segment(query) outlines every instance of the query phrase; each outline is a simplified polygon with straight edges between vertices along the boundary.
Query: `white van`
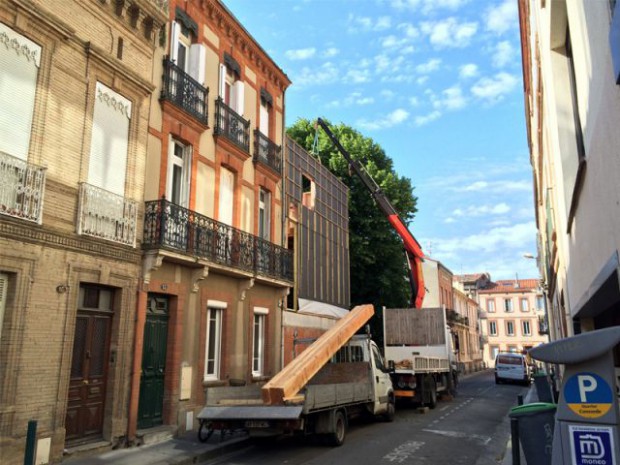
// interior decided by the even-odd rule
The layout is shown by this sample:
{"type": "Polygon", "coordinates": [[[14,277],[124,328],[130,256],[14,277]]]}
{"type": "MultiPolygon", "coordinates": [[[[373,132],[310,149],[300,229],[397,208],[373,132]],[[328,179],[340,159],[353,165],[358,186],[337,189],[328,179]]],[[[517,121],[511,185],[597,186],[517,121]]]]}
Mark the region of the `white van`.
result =
{"type": "Polygon", "coordinates": [[[517,353],[497,353],[495,361],[495,379],[496,385],[505,381],[519,382],[528,385],[530,382],[530,369],[526,359],[525,355],[517,353]]]}

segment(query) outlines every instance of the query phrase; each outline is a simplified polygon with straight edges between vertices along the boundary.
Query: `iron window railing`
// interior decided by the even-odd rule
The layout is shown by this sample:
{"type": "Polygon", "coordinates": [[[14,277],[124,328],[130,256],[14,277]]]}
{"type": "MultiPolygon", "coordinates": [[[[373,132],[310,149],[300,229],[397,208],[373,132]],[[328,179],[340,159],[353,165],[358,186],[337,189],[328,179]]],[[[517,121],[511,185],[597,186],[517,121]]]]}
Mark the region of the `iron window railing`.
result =
{"type": "Polygon", "coordinates": [[[273,278],[293,282],[293,260],[292,251],[250,234],[170,202],[164,199],[146,202],[145,211],[143,249],[168,249],[211,261],[215,263],[273,278]]]}
{"type": "Polygon", "coordinates": [[[246,152],[249,152],[250,126],[250,122],[237,113],[224,102],[219,96],[215,103],[216,112],[215,115],[216,118],[214,132],[215,135],[222,135],[246,152]]]}
{"type": "Polygon", "coordinates": [[[0,214],[22,219],[41,224],[42,220],[43,203],[46,178],[46,168],[30,164],[25,161],[0,151],[0,214]]]}
{"type": "Polygon", "coordinates": [[[132,200],[95,186],[81,182],[79,200],[77,233],[81,235],[87,235],[135,247],[136,243],[136,238],[138,203],[132,200]]]}
{"type": "Polygon", "coordinates": [[[254,134],[254,161],[262,163],[278,173],[281,172],[282,159],[281,150],[281,146],[277,145],[273,142],[258,129],[255,129],[254,134]]]}
{"type": "Polygon", "coordinates": [[[208,88],[204,87],[178,66],[167,57],[164,57],[164,68],[163,85],[161,93],[161,98],[171,102],[191,115],[205,125],[208,125],[208,88]]]}

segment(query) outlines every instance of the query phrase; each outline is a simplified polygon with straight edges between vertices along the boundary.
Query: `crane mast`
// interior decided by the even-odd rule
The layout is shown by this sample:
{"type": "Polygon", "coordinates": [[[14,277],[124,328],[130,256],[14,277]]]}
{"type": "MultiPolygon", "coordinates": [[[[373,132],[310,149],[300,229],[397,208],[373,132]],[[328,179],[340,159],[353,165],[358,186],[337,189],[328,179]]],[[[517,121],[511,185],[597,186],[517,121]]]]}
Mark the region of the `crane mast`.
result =
{"type": "Polygon", "coordinates": [[[317,118],[317,123],[324,131],[329,138],[348,163],[350,167],[360,179],[368,190],[375,201],[403,242],[409,271],[409,280],[412,291],[411,306],[421,309],[425,291],[422,267],[422,263],[424,259],[424,254],[419,244],[397,212],[383,191],[358,160],[354,160],[345,148],[344,148],[325,122],[321,118],[317,118]]]}

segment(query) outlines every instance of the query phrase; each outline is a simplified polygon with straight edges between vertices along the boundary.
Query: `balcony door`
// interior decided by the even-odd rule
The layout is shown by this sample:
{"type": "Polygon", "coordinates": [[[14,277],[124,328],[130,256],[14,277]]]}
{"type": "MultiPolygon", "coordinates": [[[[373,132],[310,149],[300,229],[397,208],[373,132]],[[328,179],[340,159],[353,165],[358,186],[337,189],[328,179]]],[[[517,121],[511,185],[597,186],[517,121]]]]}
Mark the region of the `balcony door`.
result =
{"type": "MultiPolygon", "coordinates": [[[[220,167],[219,197],[219,203],[218,218],[219,222],[229,226],[233,226],[234,210],[234,173],[226,168],[220,167]]],[[[217,251],[218,258],[228,265],[233,265],[233,256],[238,257],[238,241],[236,241],[232,229],[224,227],[218,234],[217,251]]]]}
{"type": "Polygon", "coordinates": [[[189,203],[189,187],[190,181],[189,174],[191,163],[191,147],[185,145],[171,137],[169,148],[168,167],[168,177],[166,197],[174,204],[182,207],[187,208],[189,203]]]}

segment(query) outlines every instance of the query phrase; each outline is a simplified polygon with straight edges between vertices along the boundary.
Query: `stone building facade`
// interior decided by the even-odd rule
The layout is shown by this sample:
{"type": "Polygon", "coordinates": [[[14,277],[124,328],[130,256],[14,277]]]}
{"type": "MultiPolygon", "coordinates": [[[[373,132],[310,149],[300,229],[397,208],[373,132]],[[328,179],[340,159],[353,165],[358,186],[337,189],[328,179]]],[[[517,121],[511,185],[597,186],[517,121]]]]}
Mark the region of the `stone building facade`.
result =
{"type": "Polygon", "coordinates": [[[153,59],[160,47],[160,33],[167,19],[167,9],[160,2],[145,0],[112,2],[5,0],[0,5],[0,464],[21,463],[28,420],[37,420],[37,459],[39,463],[61,459],[63,451],[87,442],[119,443],[127,432],[127,412],[132,366],[136,298],[142,265],[140,247],[150,95],[155,88],[151,82],[153,59]]]}

